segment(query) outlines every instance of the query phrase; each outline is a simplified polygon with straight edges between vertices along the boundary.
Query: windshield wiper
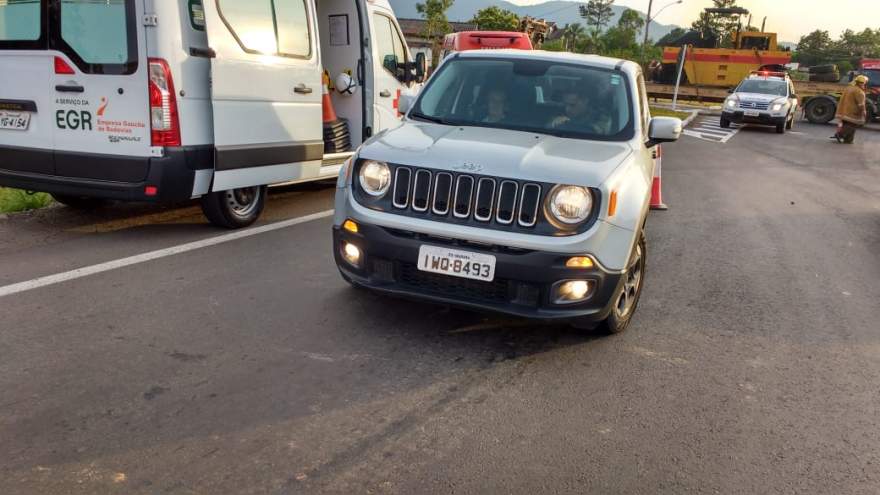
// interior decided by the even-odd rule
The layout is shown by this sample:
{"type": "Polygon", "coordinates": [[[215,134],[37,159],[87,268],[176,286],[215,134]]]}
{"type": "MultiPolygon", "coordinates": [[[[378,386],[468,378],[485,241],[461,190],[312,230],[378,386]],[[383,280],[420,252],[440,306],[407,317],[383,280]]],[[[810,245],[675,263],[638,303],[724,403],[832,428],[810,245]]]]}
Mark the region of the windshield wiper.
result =
{"type": "Polygon", "coordinates": [[[457,123],[438,117],[429,116],[418,112],[409,113],[411,117],[443,125],[449,125],[451,126],[458,125],[457,123]]]}

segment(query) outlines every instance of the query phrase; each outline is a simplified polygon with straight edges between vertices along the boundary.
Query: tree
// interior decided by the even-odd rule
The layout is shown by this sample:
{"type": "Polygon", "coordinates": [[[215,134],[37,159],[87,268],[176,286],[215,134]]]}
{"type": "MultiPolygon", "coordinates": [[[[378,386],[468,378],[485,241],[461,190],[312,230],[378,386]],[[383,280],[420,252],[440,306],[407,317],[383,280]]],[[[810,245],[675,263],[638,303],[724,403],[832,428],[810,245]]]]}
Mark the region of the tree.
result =
{"type": "Polygon", "coordinates": [[[470,22],[477,25],[480,30],[493,31],[516,31],[520,23],[520,17],[513,12],[495,6],[491,6],[486,8],[479,10],[470,22]]]}
{"type": "Polygon", "coordinates": [[[832,48],[833,42],[831,37],[828,31],[820,30],[816,30],[806,35],[801,37],[797,47],[797,51],[794,60],[805,65],[812,65],[820,63],[827,59],[829,50],[832,48]]]}
{"type": "Polygon", "coordinates": [[[618,28],[638,32],[645,26],[645,20],[640,12],[627,8],[622,13],[618,21],[618,28]]]}
{"type": "Polygon", "coordinates": [[[581,24],[577,23],[567,24],[562,31],[563,46],[565,51],[575,51],[579,40],[585,35],[585,30],[581,24]]]}
{"type": "Polygon", "coordinates": [[[680,27],[675,27],[675,28],[656,42],[656,46],[669,46],[674,44],[680,38],[689,32],[685,29],[680,27]]]}
{"type": "Polygon", "coordinates": [[[608,23],[613,16],[613,12],[612,5],[615,0],[589,0],[588,4],[579,6],[580,16],[586,20],[587,25],[593,27],[593,35],[595,39],[598,35],[608,23]]]}
{"type": "MultiPolygon", "coordinates": [[[[710,14],[703,11],[698,19],[692,25],[692,29],[699,32],[704,40],[718,40],[719,44],[724,47],[731,47],[733,43],[733,33],[735,33],[739,25],[740,21],[739,15],[710,14]]],[[[736,0],[713,0],[714,8],[734,8],[739,7],[736,0]]]]}
{"type": "Polygon", "coordinates": [[[606,50],[616,50],[631,51],[638,47],[637,36],[644,25],[645,21],[638,12],[630,9],[626,9],[619,18],[617,26],[608,29],[602,37],[602,43],[606,50]]]}
{"type": "Polygon", "coordinates": [[[446,12],[453,4],[455,0],[425,0],[425,3],[416,3],[417,12],[425,19],[426,23],[422,35],[432,42],[432,66],[436,67],[439,62],[440,50],[443,36],[451,31],[450,25],[446,16],[446,12]]]}

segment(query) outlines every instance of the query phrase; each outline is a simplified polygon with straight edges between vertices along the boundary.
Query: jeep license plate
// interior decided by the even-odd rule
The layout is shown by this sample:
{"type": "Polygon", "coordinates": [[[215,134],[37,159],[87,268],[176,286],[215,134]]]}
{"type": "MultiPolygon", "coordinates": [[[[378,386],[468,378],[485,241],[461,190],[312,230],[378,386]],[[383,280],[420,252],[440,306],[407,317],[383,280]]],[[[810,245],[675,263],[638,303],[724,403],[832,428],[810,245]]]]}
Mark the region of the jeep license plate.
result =
{"type": "Polygon", "coordinates": [[[760,112],[756,110],[747,110],[744,112],[745,116],[752,117],[756,117],[760,116],[760,112]]]}
{"type": "Polygon", "coordinates": [[[490,282],[494,280],[496,260],[494,256],[434,246],[422,245],[419,252],[418,270],[422,271],[442,274],[457,277],[490,282]]]}
{"type": "Polygon", "coordinates": [[[30,112],[22,112],[16,111],[16,112],[0,110],[0,129],[21,130],[27,130],[30,119],[30,112]]]}

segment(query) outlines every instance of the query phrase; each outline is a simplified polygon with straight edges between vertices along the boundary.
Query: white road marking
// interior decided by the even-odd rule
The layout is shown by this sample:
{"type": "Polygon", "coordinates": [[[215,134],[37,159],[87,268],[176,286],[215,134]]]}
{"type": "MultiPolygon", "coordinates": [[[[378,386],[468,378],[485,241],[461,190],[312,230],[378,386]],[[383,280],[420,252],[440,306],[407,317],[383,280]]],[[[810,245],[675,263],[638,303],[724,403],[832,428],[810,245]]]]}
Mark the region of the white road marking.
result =
{"type": "Polygon", "coordinates": [[[720,125],[720,117],[703,117],[694,121],[688,128],[684,130],[684,134],[696,138],[718,143],[726,143],[736,135],[742,127],[732,122],[730,128],[722,128],[720,125]]]}
{"type": "Polygon", "coordinates": [[[65,282],[142,263],[197,250],[274,231],[328,217],[333,215],[333,209],[287,220],[245,230],[238,231],[206,239],[141,254],[133,256],[73,270],[0,287],[0,298],[11,295],[65,282]]]}

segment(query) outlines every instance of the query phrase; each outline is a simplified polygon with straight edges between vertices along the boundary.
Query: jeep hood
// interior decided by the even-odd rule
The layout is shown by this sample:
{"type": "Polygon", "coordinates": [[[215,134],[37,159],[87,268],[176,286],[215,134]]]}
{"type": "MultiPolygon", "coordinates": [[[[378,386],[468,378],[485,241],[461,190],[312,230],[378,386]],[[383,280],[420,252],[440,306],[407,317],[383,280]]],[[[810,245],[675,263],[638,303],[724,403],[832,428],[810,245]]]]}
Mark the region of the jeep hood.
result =
{"type": "Polygon", "coordinates": [[[396,164],[542,182],[598,187],[632,152],[630,145],[624,142],[606,142],[557,137],[535,133],[491,128],[450,126],[408,121],[398,127],[384,131],[368,141],[360,151],[360,157],[396,164]]]}

